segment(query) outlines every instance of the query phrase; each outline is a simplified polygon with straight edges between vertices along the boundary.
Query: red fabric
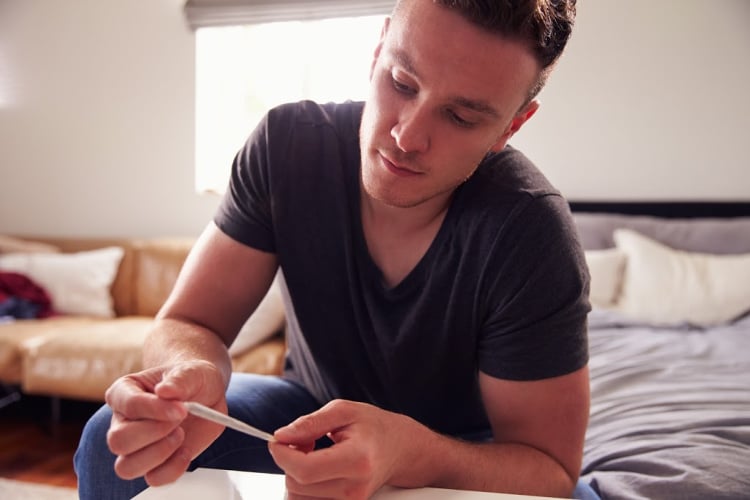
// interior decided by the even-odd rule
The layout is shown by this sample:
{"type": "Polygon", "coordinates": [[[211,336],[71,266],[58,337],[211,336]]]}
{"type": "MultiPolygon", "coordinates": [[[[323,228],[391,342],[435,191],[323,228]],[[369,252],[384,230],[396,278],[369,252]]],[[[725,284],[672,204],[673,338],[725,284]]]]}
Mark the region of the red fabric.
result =
{"type": "Polygon", "coordinates": [[[0,271],[0,302],[15,297],[26,300],[40,307],[36,315],[39,318],[45,318],[53,315],[52,302],[46,290],[26,276],[22,274],[13,272],[0,271]]]}

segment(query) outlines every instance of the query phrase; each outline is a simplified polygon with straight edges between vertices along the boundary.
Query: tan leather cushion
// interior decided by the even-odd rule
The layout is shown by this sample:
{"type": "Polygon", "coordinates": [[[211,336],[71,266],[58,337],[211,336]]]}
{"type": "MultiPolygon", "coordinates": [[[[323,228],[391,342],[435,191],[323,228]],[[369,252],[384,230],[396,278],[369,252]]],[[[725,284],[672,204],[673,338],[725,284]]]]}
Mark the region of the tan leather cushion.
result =
{"type": "Polygon", "coordinates": [[[25,236],[22,238],[57,247],[63,252],[75,252],[113,246],[121,247],[126,251],[111,289],[116,316],[154,316],[170,293],[182,266],[195,240],[191,238],[157,238],[153,239],[103,238],[73,238],[25,236]]]}
{"type": "Polygon", "coordinates": [[[135,254],[134,247],[140,243],[137,239],[117,238],[75,238],[24,236],[22,238],[54,246],[64,252],[69,253],[102,248],[110,246],[117,246],[123,248],[125,252],[111,289],[114,309],[117,316],[134,315],[136,310],[134,291],[132,286],[135,270],[135,254]]]}
{"type": "Polygon", "coordinates": [[[120,376],[140,370],[142,366],[142,346],[147,333],[153,323],[153,318],[133,316],[108,320],[95,320],[85,324],[72,324],[65,328],[59,328],[52,334],[47,334],[22,345],[24,355],[22,388],[25,392],[33,394],[56,395],[73,398],[103,401],[106,389],[120,376]]]}
{"type": "Polygon", "coordinates": [[[0,381],[16,384],[21,382],[23,369],[22,363],[24,346],[29,342],[33,342],[48,335],[54,335],[58,332],[88,324],[95,320],[88,318],[54,317],[41,320],[21,320],[0,324],[0,381]]]}
{"type": "Polygon", "coordinates": [[[275,336],[265,341],[237,356],[232,358],[233,371],[240,372],[255,373],[269,375],[280,375],[282,371],[286,346],[285,339],[281,336],[275,336]]]}
{"type": "Polygon", "coordinates": [[[0,235],[0,254],[15,253],[55,253],[60,252],[59,248],[53,245],[37,242],[32,240],[17,238],[5,235],[0,235]]]}
{"type": "MultiPolygon", "coordinates": [[[[107,388],[120,376],[140,370],[142,344],[157,312],[168,297],[195,239],[156,239],[152,240],[91,238],[48,238],[31,236],[26,238],[56,246],[63,252],[75,252],[119,245],[126,251],[112,288],[115,310],[119,317],[114,319],[103,319],[71,317],[56,317],[43,320],[18,321],[0,325],[0,381],[21,384],[24,392],[101,401],[107,388]]],[[[286,346],[283,336],[276,335],[232,359],[234,370],[266,374],[281,374],[286,346]]]]}
{"type": "MultiPolygon", "coordinates": [[[[153,323],[153,318],[132,316],[110,320],[90,320],[82,322],[71,321],[61,323],[44,335],[39,335],[21,344],[20,348],[23,354],[23,364],[22,389],[29,394],[54,395],[77,399],[103,401],[106,389],[120,376],[142,369],[142,344],[153,323]]],[[[264,374],[281,374],[286,342],[281,337],[277,336],[260,344],[232,361],[234,370],[264,374]]]]}
{"type": "Polygon", "coordinates": [[[184,262],[194,242],[194,239],[160,239],[142,242],[137,249],[136,271],[133,290],[135,297],[135,315],[154,316],[165,302],[175,283],[184,262]]]}

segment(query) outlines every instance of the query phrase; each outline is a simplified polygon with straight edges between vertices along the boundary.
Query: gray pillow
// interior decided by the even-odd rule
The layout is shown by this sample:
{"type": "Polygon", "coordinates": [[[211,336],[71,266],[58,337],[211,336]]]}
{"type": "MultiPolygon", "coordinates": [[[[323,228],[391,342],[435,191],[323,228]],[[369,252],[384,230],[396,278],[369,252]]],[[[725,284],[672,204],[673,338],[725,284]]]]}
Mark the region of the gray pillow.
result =
{"type": "Polygon", "coordinates": [[[678,219],[643,216],[597,213],[573,213],[574,218],[584,250],[602,249],[614,247],[613,233],[616,228],[631,229],[673,248],[686,251],[716,254],[737,254],[750,252],[750,217],[722,218],[702,218],[678,219]]]}

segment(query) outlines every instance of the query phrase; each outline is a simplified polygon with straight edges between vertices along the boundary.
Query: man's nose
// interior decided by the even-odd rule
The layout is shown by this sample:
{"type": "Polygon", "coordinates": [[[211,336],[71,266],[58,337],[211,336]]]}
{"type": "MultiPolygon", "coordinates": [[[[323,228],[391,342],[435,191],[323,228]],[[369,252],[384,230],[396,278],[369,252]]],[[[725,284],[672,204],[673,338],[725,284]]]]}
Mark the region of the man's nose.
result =
{"type": "Polygon", "coordinates": [[[426,110],[416,105],[403,109],[398,118],[397,123],[391,128],[391,135],[395,141],[398,148],[404,152],[424,152],[428,150],[430,146],[430,137],[428,125],[428,118],[426,110]]]}

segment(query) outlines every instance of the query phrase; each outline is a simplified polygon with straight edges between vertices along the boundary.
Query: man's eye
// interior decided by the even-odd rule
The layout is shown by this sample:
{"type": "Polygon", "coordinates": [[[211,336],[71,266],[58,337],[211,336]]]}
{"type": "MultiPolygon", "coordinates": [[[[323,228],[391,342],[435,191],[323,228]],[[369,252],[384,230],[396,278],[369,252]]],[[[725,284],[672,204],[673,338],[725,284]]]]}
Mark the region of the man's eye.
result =
{"type": "Polygon", "coordinates": [[[396,79],[392,77],[392,83],[394,88],[399,92],[409,94],[413,94],[416,92],[411,87],[405,84],[400,82],[396,79]]]}
{"type": "Polygon", "coordinates": [[[470,121],[464,119],[459,115],[453,111],[448,110],[447,113],[450,120],[457,125],[466,128],[470,128],[474,126],[474,123],[470,121]]]}

